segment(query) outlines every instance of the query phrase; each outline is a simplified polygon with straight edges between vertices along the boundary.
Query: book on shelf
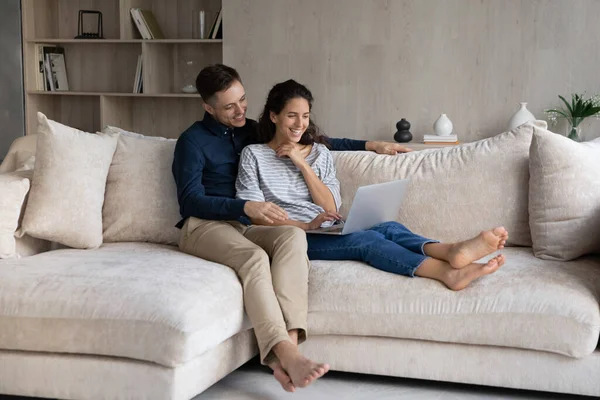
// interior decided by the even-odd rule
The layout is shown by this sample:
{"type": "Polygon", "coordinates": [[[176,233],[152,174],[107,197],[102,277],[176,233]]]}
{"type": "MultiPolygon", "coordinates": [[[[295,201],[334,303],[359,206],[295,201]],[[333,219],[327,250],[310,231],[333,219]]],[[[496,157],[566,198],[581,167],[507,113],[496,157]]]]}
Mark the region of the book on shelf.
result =
{"type": "Polygon", "coordinates": [[[152,11],[147,9],[131,8],[130,11],[131,16],[142,38],[147,40],[154,39],[164,39],[165,37],[152,11]]]}
{"type": "Polygon", "coordinates": [[[208,38],[211,39],[222,39],[222,8],[217,14],[209,32],[208,38]]]}
{"type": "Polygon", "coordinates": [[[36,76],[36,90],[45,91],[68,91],[69,89],[67,74],[64,47],[41,43],[36,45],[36,53],[38,65],[38,70],[36,76]]]}
{"type": "Polygon", "coordinates": [[[445,136],[433,135],[428,134],[424,135],[424,143],[430,144],[428,143],[438,144],[442,143],[453,144],[457,144],[458,142],[458,138],[456,134],[449,135],[445,136]]]}
{"type": "Polygon", "coordinates": [[[211,25],[211,27],[207,36],[208,39],[212,38],[213,32],[217,21],[221,12],[220,9],[217,13],[217,14],[211,25]]]}
{"type": "Polygon", "coordinates": [[[130,10],[130,14],[135,25],[143,40],[144,39],[151,39],[151,35],[148,29],[144,23],[138,8],[131,8],[130,10]]]}
{"type": "Polygon", "coordinates": [[[148,29],[152,39],[166,39],[152,11],[147,9],[138,9],[145,24],[148,29]]]}
{"type": "Polygon", "coordinates": [[[133,93],[142,93],[143,91],[143,58],[141,53],[138,57],[137,61],[136,74],[134,80],[133,89],[133,93]]]}
{"type": "Polygon", "coordinates": [[[43,43],[36,43],[35,46],[35,53],[37,58],[37,62],[38,68],[36,75],[36,90],[41,91],[46,91],[46,77],[45,66],[44,47],[54,47],[54,45],[43,43]]]}

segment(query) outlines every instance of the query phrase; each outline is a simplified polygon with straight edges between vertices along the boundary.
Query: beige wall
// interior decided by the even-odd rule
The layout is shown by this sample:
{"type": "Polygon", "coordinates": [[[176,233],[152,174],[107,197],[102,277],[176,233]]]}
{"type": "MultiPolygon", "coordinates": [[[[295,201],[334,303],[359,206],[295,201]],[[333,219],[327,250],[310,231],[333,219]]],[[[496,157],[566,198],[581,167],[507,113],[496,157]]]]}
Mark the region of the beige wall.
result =
{"type": "MultiPolygon", "coordinates": [[[[395,122],[405,116],[413,125],[412,132],[417,140],[427,133],[440,113],[449,114],[461,141],[472,141],[502,132],[519,101],[528,101],[530,110],[539,118],[543,118],[542,109],[558,104],[557,94],[569,94],[573,91],[600,92],[600,0],[269,0],[224,0],[224,62],[237,68],[241,74],[250,100],[249,115],[257,118],[271,85],[291,77],[308,85],[316,99],[314,113],[316,121],[331,136],[378,139],[391,139],[395,129],[395,122]]],[[[585,133],[590,137],[600,130],[600,124],[595,122],[585,133]]]]}

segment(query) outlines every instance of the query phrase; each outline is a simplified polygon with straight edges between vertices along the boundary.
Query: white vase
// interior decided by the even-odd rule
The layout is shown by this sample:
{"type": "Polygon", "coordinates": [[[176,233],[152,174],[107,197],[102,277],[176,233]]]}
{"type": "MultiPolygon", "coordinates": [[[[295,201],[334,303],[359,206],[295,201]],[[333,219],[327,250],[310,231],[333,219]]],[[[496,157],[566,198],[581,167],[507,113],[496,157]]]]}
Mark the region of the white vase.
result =
{"type": "Polygon", "coordinates": [[[527,109],[527,102],[520,102],[520,108],[513,115],[509,121],[508,130],[512,130],[523,124],[527,122],[536,120],[535,116],[527,109]]]}
{"type": "Polygon", "coordinates": [[[453,130],[453,125],[451,121],[446,114],[441,114],[438,118],[434,123],[433,127],[435,135],[442,136],[447,136],[452,134],[453,130]]]}

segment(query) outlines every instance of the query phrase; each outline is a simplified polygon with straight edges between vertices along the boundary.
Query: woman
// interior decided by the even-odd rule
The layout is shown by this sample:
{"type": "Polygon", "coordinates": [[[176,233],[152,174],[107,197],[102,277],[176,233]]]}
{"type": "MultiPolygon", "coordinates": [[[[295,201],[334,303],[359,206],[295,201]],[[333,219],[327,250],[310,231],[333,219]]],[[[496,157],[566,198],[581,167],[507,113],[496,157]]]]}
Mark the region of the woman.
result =
{"type": "MultiPolygon", "coordinates": [[[[249,200],[273,202],[288,212],[289,219],[281,222],[263,221],[251,221],[256,224],[279,225],[292,225],[308,230],[331,225],[342,217],[337,213],[342,202],[332,156],[325,144],[324,137],[310,118],[313,97],[309,89],[291,79],[273,87],[269,93],[267,101],[259,121],[259,137],[262,144],[248,146],[242,151],[236,188],[238,198],[249,200]]],[[[486,232],[464,242],[446,244],[414,234],[401,224],[394,222],[387,222],[363,231],[341,236],[331,235],[307,234],[309,260],[358,260],[384,271],[410,276],[420,276],[438,280],[453,290],[461,290],[478,277],[495,272],[504,262],[504,256],[498,255],[484,264],[475,261],[504,247],[509,234],[502,226],[486,232]]]]}

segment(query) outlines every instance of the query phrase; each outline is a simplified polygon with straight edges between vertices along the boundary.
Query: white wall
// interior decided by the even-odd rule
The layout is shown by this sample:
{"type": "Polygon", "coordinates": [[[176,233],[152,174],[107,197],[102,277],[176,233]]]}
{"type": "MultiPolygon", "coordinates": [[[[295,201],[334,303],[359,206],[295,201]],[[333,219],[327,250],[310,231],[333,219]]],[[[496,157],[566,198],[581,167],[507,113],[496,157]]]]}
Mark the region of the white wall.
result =
{"type": "MultiPolygon", "coordinates": [[[[250,100],[249,115],[256,118],[271,86],[290,77],[308,85],[316,99],[314,113],[317,121],[329,135],[359,138],[391,139],[398,119],[405,117],[413,124],[412,132],[417,140],[429,132],[434,121],[441,113],[446,113],[452,120],[461,141],[472,141],[502,132],[519,101],[529,101],[531,112],[544,119],[543,109],[558,105],[558,94],[568,95],[574,91],[600,92],[600,0],[224,0],[224,62],[237,68],[241,74],[250,100]]],[[[595,123],[593,129],[600,132],[600,124],[595,123]]]]}

